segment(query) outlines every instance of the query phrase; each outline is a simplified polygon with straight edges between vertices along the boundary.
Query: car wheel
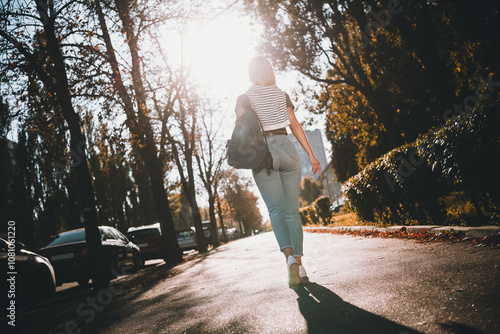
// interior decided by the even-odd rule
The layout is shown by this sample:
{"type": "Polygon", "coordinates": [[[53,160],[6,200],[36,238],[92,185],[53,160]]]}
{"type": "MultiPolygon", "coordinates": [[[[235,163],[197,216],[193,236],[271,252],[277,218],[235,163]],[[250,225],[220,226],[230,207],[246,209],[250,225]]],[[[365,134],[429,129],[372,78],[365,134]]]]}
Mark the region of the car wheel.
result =
{"type": "Polygon", "coordinates": [[[112,259],[110,266],[109,272],[110,278],[110,280],[114,279],[118,277],[118,264],[117,259],[112,259]]]}
{"type": "Polygon", "coordinates": [[[137,256],[134,260],[134,264],[133,269],[132,269],[134,273],[138,271],[141,267],[143,262],[141,257],[140,254],[138,258],[137,256]]]}
{"type": "Polygon", "coordinates": [[[41,301],[46,300],[52,297],[55,293],[55,287],[50,272],[47,270],[40,270],[36,276],[39,277],[39,281],[38,288],[34,293],[34,297],[35,301],[41,301]]]}

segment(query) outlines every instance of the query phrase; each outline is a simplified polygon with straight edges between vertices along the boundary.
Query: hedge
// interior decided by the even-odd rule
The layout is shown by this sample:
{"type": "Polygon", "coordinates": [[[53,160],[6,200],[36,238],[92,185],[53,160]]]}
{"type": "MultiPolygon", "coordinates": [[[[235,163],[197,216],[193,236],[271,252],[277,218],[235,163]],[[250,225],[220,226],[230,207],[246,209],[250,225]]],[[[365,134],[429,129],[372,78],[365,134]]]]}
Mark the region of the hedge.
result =
{"type": "Polygon", "coordinates": [[[465,194],[470,199],[483,223],[498,223],[500,211],[500,181],[498,173],[500,169],[500,102],[498,98],[494,101],[476,108],[466,115],[450,120],[441,128],[432,130],[414,142],[394,149],[373,162],[344,184],[343,191],[349,202],[350,207],[363,221],[379,221],[389,224],[441,224],[447,220],[442,197],[453,192],[465,194]]]}
{"type": "Polygon", "coordinates": [[[322,221],[323,225],[327,225],[330,221],[331,217],[331,213],[330,208],[331,202],[330,198],[326,196],[322,196],[317,199],[311,204],[300,209],[299,214],[301,221],[302,225],[313,224],[317,225],[322,221]]]}
{"type": "Polygon", "coordinates": [[[301,221],[302,225],[306,225],[310,222],[306,211],[308,210],[306,208],[302,208],[299,210],[299,214],[301,221]]]}
{"type": "Polygon", "coordinates": [[[322,196],[315,200],[314,204],[317,214],[321,219],[321,220],[325,226],[330,222],[331,216],[331,209],[330,211],[331,202],[330,198],[326,196],[322,196]]]}

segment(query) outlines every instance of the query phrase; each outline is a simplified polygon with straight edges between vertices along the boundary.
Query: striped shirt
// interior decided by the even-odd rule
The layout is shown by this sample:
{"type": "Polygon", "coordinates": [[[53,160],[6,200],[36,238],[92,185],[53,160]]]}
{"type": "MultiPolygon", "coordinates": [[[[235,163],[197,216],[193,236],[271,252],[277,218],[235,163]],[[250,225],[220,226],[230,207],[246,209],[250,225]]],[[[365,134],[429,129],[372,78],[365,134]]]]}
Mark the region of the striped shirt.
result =
{"type": "MultiPolygon", "coordinates": [[[[261,121],[264,131],[269,131],[286,127],[291,124],[287,113],[287,107],[294,107],[288,95],[275,85],[267,86],[258,86],[252,85],[246,93],[250,101],[253,108],[261,121]]],[[[236,107],[242,106],[239,98],[236,107]]]]}

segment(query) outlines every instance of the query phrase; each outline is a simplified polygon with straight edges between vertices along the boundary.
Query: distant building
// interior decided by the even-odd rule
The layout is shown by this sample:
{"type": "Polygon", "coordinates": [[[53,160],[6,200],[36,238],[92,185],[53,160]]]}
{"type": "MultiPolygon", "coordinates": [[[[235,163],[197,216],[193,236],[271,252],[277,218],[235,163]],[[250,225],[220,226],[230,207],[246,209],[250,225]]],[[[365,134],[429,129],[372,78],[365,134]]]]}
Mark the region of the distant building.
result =
{"type": "MultiPolygon", "coordinates": [[[[313,151],[316,157],[319,161],[322,169],[326,168],[327,162],[326,154],[321,132],[319,129],[316,129],[312,131],[305,131],[307,137],[313,151]]],[[[300,159],[302,166],[302,178],[309,176],[317,181],[320,178],[319,174],[314,175],[311,170],[312,170],[312,165],[309,160],[307,154],[295,137],[296,136],[291,135],[290,137],[296,146],[299,153],[300,159]]]]}
{"type": "Polygon", "coordinates": [[[312,149],[322,168],[321,173],[315,175],[312,172],[312,165],[307,154],[295,137],[296,136],[290,135],[290,137],[294,143],[298,150],[302,167],[302,178],[309,176],[310,177],[316,180],[320,180],[323,184],[324,189],[323,190],[324,195],[330,197],[332,201],[339,197],[340,197],[340,183],[336,182],[334,176],[333,171],[330,165],[327,161],[326,153],[323,141],[321,130],[317,129],[311,131],[307,130],[305,132],[312,149]]]}
{"type": "Polygon", "coordinates": [[[323,185],[323,194],[331,199],[332,203],[336,201],[338,202],[341,198],[341,183],[335,181],[333,170],[330,163],[327,167],[322,170],[320,177],[320,179],[323,185]]]}

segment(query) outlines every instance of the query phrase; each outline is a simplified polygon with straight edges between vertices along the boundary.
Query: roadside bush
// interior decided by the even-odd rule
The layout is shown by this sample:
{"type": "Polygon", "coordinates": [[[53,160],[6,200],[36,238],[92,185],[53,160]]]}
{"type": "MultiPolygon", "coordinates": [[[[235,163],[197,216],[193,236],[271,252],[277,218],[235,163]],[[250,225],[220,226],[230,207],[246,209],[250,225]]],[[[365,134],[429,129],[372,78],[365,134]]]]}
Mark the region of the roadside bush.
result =
{"type": "Polygon", "coordinates": [[[453,192],[441,198],[443,205],[446,209],[447,220],[451,225],[464,226],[471,224],[473,225],[479,223],[478,220],[477,212],[471,200],[465,193],[461,192],[453,192]]]}
{"type": "Polygon", "coordinates": [[[363,171],[347,181],[344,187],[344,192],[350,203],[351,207],[361,220],[370,221],[380,220],[386,224],[396,223],[401,224],[425,223],[430,221],[437,222],[442,218],[441,211],[438,205],[439,194],[444,188],[432,175],[430,167],[424,163],[416,163],[415,166],[409,165],[409,161],[415,161],[416,149],[415,145],[406,145],[391,151],[366,167],[363,171]]]}
{"type": "Polygon", "coordinates": [[[307,214],[308,218],[310,222],[311,223],[316,225],[319,224],[319,218],[317,214],[316,210],[313,204],[306,207],[304,208],[306,209],[305,211],[307,214]]]}
{"type": "Polygon", "coordinates": [[[311,222],[310,221],[308,218],[307,212],[307,208],[302,208],[299,210],[299,214],[301,222],[304,227],[306,225],[311,222]]]}
{"type": "Polygon", "coordinates": [[[500,177],[498,173],[500,169],[500,100],[497,96],[496,101],[482,106],[473,111],[469,116],[454,123],[448,123],[436,133],[432,140],[437,149],[434,154],[429,156],[429,161],[448,179],[453,180],[453,190],[463,192],[473,205],[480,219],[479,224],[490,223],[490,218],[498,224],[500,211],[500,177]]]}
{"type": "Polygon", "coordinates": [[[498,99],[493,102],[475,109],[469,115],[448,121],[442,128],[431,131],[414,142],[397,148],[382,156],[344,184],[343,190],[350,203],[351,207],[360,219],[367,221],[379,221],[389,224],[441,224],[446,221],[446,201],[440,200],[452,192],[462,192],[471,200],[479,217],[491,217],[498,223],[500,208],[500,182],[498,172],[500,167],[500,104],[498,99]]]}
{"type": "Polygon", "coordinates": [[[331,217],[331,212],[330,210],[331,202],[330,198],[326,196],[322,196],[315,200],[314,204],[317,214],[320,218],[323,223],[323,225],[327,225],[330,221],[331,217]]]}

